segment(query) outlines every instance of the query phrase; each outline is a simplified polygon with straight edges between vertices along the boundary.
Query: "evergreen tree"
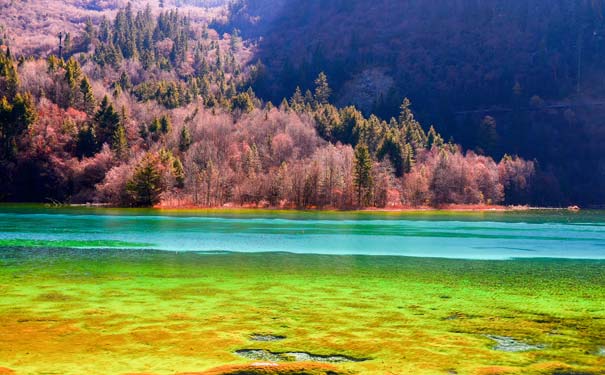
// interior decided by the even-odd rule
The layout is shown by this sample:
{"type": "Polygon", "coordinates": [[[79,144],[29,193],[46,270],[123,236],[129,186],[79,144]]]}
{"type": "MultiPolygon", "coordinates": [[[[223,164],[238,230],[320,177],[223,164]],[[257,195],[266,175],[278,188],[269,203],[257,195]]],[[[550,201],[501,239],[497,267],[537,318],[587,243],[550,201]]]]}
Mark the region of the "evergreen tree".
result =
{"type": "Polygon", "coordinates": [[[127,73],[123,71],[121,72],[120,78],[118,82],[119,86],[125,91],[129,91],[132,87],[132,85],[129,77],[127,73]]]}
{"type": "Polygon", "coordinates": [[[232,111],[242,113],[249,113],[254,109],[254,105],[250,96],[248,93],[244,92],[237,95],[232,99],[231,103],[231,107],[232,111]]]}
{"type": "Polygon", "coordinates": [[[431,126],[428,133],[427,134],[427,149],[430,150],[434,147],[440,148],[444,146],[444,141],[442,137],[436,131],[434,127],[435,126],[431,126]]]}
{"type": "Polygon", "coordinates": [[[169,117],[165,115],[161,117],[160,122],[160,130],[163,134],[167,134],[171,131],[172,127],[171,121],[169,117]]]}
{"type": "Polygon", "coordinates": [[[368,148],[365,144],[361,143],[355,147],[354,174],[354,183],[357,193],[357,202],[360,207],[366,206],[370,204],[373,184],[372,173],[372,160],[368,148]]]}
{"type": "Polygon", "coordinates": [[[118,160],[122,160],[126,158],[128,154],[128,143],[124,126],[120,123],[115,130],[113,136],[112,144],[112,148],[118,160]]]}
{"type": "Polygon", "coordinates": [[[396,129],[390,129],[387,133],[382,142],[377,152],[378,159],[383,160],[386,156],[389,159],[394,169],[396,177],[401,177],[404,172],[404,150],[398,138],[396,129]]]}
{"type": "Polygon", "coordinates": [[[17,140],[37,119],[37,114],[32,96],[28,93],[24,94],[17,93],[12,104],[5,96],[0,99],[0,138],[2,145],[2,149],[0,152],[6,159],[10,159],[17,153],[17,140]]]}
{"type": "Polygon", "coordinates": [[[83,44],[88,47],[92,44],[96,37],[95,30],[95,28],[90,17],[87,17],[85,24],[84,33],[84,37],[83,44]]]}
{"type": "Polygon", "coordinates": [[[183,126],[180,134],[179,145],[179,150],[184,153],[188,150],[190,146],[192,141],[190,133],[187,127],[188,126],[183,126]]]}
{"type": "Polygon", "coordinates": [[[90,126],[83,126],[78,132],[76,142],[76,154],[79,158],[86,157],[90,157],[94,155],[99,149],[97,142],[95,137],[93,128],[90,126]]]}
{"type": "Polygon", "coordinates": [[[327,76],[322,71],[318,76],[315,81],[315,97],[314,95],[315,101],[319,104],[328,104],[331,94],[331,90],[328,84],[327,76]]]}
{"type": "Polygon", "coordinates": [[[147,153],[135,170],[133,175],[126,185],[126,190],[129,195],[134,206],[152,206],[158,203],[165,188],[161,173],[161,164],[159,158],[155,155],[147,153]]]}
{"type": "Polygon", "coordinates": [[[23,94],[16,94],[13,105],[13,117],[16,127],[16,134],[20,135],[22,133],[28,129],[30,125],[36,122],[38,116],[37,113],[34,100],[31,94],[27,93],[23,94]]]}
{"type": "Polygon", "coordinates": [[[414,150],[411,144],[407,143],[404,147],[403,160],[403,172],[405,173],[409,173],[414,165],[415,164],[414,155],[414,150]]]}
{"type": "Polygon", "coordinates": [[[291,99],[290,100],[290,107],[297,111],[301,110],[304,106],[304,103],[305,99],[302,94],[301,90],[299,86],[297,86],[295,91],[291,99]]]}
{"type": "Polygon", "coordinates": [[[172,168],[172,173],[175,179],[176,184],[174,185],[178,188],[183,188],[185,183],[185,175],[184,168],[182,163],[178,157],[174,157],[173,159],[172,168]]]}
{"type": "Polygon", "coordinates": [[[105,96],[102,101],[100,107],[95,116],[95,122],[96,126],[95,131],[96,138],[100,145],[104,143],[112,144],[113,140],[113,136],[117,128],[120,124],[120,115],[115,110],[113,106],[109,101],[109,97],[105,96]]]}
{"type": "Polygon", "coordinates": [[[66,107],[82,107],[78,105],[81,101],[79,99],[81,95],[80,89],[81,81],[82,74],[80,65],[74,58],[70,58],[65,65],[65,81],[67,82],[69,89],[67,96],[66,107]]]}
{"type": "Polygon", "coordinates": [[[17,72],[12,59],[8,51],[5,55],[0,51],[0,97],[5,96],[10,102],[14,98],[17,93],[18,85],[18,77],[17,72]]]}
{"type": "Polygon", "coordinates": [[[92,115],[94,111],[96,105],[94,96],[91,85],[86,77],[83,77],[80,83],[80,90],[83,100],[83,104],[82,108],[87,114],[92,115]]]}

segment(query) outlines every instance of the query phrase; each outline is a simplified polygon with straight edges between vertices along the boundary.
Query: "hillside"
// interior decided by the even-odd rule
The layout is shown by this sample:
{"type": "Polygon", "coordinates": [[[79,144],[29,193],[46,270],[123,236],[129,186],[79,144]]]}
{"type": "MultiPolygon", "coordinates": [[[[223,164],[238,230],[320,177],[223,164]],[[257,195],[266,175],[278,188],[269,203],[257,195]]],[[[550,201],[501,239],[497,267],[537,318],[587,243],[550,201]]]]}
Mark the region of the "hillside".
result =
{"type": "Polygon", "coordinates": [[[223,11],[226,0],[136,0],[132,1],[124,0],[37,0],[33,1],[0,1],[0,45],[8,43],[15,54],[44,56],[56,50],[58,43],[57,35],[61,32],[76,37],[84,31],[86,21],[90,19],[95,26],[101,21],[102,17],[113,18],[118,10],[131,3],[134,9],[142,9],[149,5],[155,15],[164,9],[179,9],[183,14],[187,14],[195,22],[207,22],[216,17],[223,11]]]}
{"type": "MultiPolygon", "coordinates": [[[[199,7],[201,1],[182,1],[159,4],[128,3],[125,7],[87,10],[72,3],[75,14],[82,11],[83,25],[74,19],[48,22],[62,31],[68,26],[81,29],[63,40],[63,49],[41,43],[28,48],[14,41],[25,36],[9,17],[0,52],[0,175],[0,199],[9,201],[94,202],[128,206],[259,206],[312,208],[339,208],[440,206],[453,204],[482,205],[531,202],[534,192],[535,163],[514,157],[492,158],[461,150],[457,144],[445,141],[435,129],[417,122],[408,100],[403,100],[398,118],[389,121],[329,102],[331,90],[325,74],[317,74],[311,92],[294,91],[292,98],[277,106],[258,97],[248,84],[250,79],[263,73],[259,65],[249,64],[256,45],[240,37],[237,29],[229,33],[208,27],[212,12],[223,18],[225,7],[199,7]],[[98,17],[86,16],[87,11],[98,12],[98,17]]],[[[24,22],[24,27],[33,35],[44,32],[38,24],[24,22]]],[[[48,5],[55,10],[62,8],[57,1],[48,5]]],[[[16,14],[20,8],[15,6],[7,13],[16,14]]]]}
{"type": "Polygon", "coordinates": [[[255,91],[263,98],[276,101],[289,94],[298,86],[306,90],[320,71],[325,71],[334,90],[332,101],[341,105],[355,104],[367,113],[376,113],[386,118],[396,114],[402,97],[410,97],[420,121],[433,124],[447,137],[452,137],[466,147],[500,157],[505,151],[540,160],[545,179],[556,185],[549,186],[545,203],[602,203],[601,191],[605,186],[605,177],[598,145],[603,141],[602,120],[605,73],[601,62],[605,56],[605,31],[603,17],[604,1],[522,1],[518,0],[458,1],[345,1],[242,0],[235,2],[231,27],[238,27],[246,36],[259,39],[258,57],[267,68],[254,84],[255,91]]]}

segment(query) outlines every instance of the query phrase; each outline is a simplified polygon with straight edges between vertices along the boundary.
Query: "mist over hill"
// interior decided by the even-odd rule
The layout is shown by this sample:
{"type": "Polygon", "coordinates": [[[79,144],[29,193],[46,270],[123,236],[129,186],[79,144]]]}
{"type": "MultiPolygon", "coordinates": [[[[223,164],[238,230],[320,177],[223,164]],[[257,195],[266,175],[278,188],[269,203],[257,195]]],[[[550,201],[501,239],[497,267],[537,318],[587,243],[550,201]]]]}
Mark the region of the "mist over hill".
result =
{"type": "Polygon", "coordinates": [[[605,174],[600,146],[605,139],[603,127],[605,96],[605,70],[602,64],[605,53],[604,1],[568,0],[543,1],[529,0],[488,0],[432,1],[416,0],[348,1],[238,0],[231,4],[231,23],[224,27],[240,29],[245,37],[259,40],[258,58],[264,65],[263,73],[252,84],[258,96],[277,102],[291,95],[298,85],[304,91],[312,86],[317,73],[324,71],[334,92],[330,100],[340,105],[354,104],[367,113],[374,113],[386,118],[395,115],[404,96],[412,100],[413,108],[422,123],[432,123],[447,137],[452,137],[466,147],[498,157],[506,152],[539,159],[545,183],[545,202],[602,203],[605,174]]]}

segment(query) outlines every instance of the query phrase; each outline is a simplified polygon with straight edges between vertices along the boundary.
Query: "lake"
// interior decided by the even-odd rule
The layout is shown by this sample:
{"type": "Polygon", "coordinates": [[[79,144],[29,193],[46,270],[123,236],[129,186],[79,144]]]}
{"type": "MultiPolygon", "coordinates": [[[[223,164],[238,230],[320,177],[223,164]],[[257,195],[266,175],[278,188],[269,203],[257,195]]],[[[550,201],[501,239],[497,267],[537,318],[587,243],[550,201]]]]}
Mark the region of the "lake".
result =
{"type": "Polygon", "coordinates": [[[605,213],[597,211],[447,212],[366,213],[229,210],[173,211],[73,207],[51,208],[29,205],[0,205],[0,374],[158,374],[386,374],[601,374],[605,361],[605,213]]]}
{"type": "Polygon", "coordinates": [[[0,246],[27,246],[144,248],[158,250],[185,251],[277,252],[347,255],[386,255],[478,259],[543,258],[568,258],[605,259],[605,211],[569,212],[565,210],[504,212],[445,212],[387,213],[255,211],[251,210],[229,211],[169,211],[77,208],[45,209],[38,207],[6,206],[0,209],[0,246]]]}

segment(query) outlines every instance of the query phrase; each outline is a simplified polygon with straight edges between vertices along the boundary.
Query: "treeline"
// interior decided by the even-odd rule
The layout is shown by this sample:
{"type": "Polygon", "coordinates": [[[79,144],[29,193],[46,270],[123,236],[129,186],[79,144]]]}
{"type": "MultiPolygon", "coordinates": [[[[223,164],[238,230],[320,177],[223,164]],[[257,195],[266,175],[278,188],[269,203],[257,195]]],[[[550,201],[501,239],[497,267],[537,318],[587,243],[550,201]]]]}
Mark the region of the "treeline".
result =
{"type": "MultiPolygon", "coordinates": [[[[409,99],[404,100],[398,117],[385,121],[373,115],[366,116],[354,107],[338,108],[329,103],[333,94],[326,74],[318,74],[311,90],[296,89],[289,99],[284,99],[278,107],[257,98],[235,71],[237,52],[242,47],[236,33],[225,40],[212,35],[212,29],[203,28],[197,31],[175,12],[163,12],[154,21],[147,10],[134,13],[128,8],[119,11],[114,22],[87,28],[82,40],[89,40],[89,51],[64,60],[52,56],[45,60],[12,57],[5,49],[0,54],[0,139],[3,143],[0,161],[0,199],[14,201],[107,202],[122,206],[173,205],[217,206],[240,205],[310,208],[315,207],[349,208],[473,204],[528,203],[533,193],[534,163],[506,155],[498,164],[488,157],[462,152],[459,146],[445,140],[432,126],[427,132],[414,117],[409,99]],[[99,60],[100,50],[113,49],[122,61],[116,66],[99,60]],[[182,42],[184,58],[171,59],[169,51],[180,51],[173,46],[182,42]],[[171,47],[158,54],[157,45],[172,40],[171,47]],[[149,66],[140,57],[150,53],[149,66]]],[[[253,66],[247,75],[259,74],[260,66],[253,66]]]]}

